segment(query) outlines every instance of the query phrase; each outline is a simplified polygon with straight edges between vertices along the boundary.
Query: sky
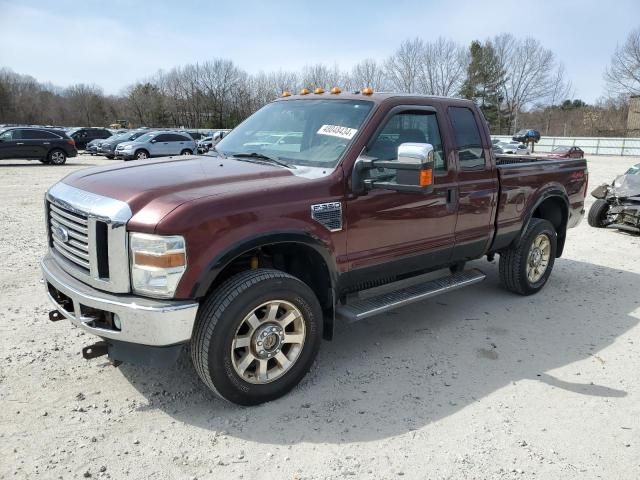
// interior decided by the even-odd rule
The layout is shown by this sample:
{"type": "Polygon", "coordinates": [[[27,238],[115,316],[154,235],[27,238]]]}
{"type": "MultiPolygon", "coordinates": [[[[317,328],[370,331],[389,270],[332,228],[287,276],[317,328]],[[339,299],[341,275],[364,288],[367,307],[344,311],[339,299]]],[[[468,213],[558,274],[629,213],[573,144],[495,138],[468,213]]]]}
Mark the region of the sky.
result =
{"type": "Polygon", "coordinates": [[[393,53],[403,40],[418,36],[427,41],[443,36],[466,45],[475,39],[483,40],[495,34],[509,32],[519,37],[534,36],[564,64],[574,88],[574,97],[591,103],[606,93],[602,75],[617,44],[623,43],[628,33],[640,25],[640,0],[591,0],[569,1],[557,0],[515,1],[467,0],[323,1],[319,2],[289,1],[217,1],[185,0],[167,2],[140,0],[55,0],[0,0],[0,66],[63,87],[78,83],[97,84],[108,94],[119,94],[127,85],[149,77],[159,70],[219,58],[229,58],[249,73],[276,70],[298,70],[307,64],[323,63],[349,69],[360,60],[370,57],[382,60],[393,53]]]}

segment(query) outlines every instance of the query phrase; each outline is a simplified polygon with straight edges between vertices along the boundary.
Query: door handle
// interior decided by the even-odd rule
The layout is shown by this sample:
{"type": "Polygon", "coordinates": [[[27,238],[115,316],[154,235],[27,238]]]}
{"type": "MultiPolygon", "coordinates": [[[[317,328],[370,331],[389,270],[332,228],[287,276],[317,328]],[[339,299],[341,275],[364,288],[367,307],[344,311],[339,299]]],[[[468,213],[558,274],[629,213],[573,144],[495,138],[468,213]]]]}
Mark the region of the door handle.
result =
{"type": "Polygon", "coordinates": [[[453,187],[447,189],[447,193],[446,194],[447,200],[446,200],[448,205],[455,205],[457,199],[456,196],[456,189],[457,188],[453,187]]]}
{"type": "Polygon", "coordinates": [[[24,145],[24,142],[17,142],[16,145],[24,145]]]}

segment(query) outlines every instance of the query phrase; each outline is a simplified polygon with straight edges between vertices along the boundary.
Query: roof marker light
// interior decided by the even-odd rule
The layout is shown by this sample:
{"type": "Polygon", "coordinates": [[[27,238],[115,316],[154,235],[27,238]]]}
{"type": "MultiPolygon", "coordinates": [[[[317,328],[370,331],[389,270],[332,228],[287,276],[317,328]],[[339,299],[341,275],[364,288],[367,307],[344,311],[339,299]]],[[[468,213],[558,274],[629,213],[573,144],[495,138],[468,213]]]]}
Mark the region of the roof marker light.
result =
{"type": "Polygon", "coordinates": [[[301,90],[299,94],[302,95],[306,95],[310,93],[309,89],[305,88],[301,89],[301,90]]]}
{"type": "Polygon", "coordinates": [[[361,93],[364,95],[372,95],[374,92],[372,88],[371,87],[367,87],[363,89],[362,89],[361,93]]]}
{"type": "Polygon", "coordinates": [[[288,92],[288,91],[284,91],[281,96],[283,97],[287,97],[292,95],[288,92]]]}
{"type": "Polygon", "coordinates": [[[338,87],[333,87],[330,92],[332,94],[339,94],[343,91],[338,87]]]}
{"type": "Polygon", "coordinates": [[[315,95],[316,94],[323,94],[325,92],[323,88],[319,87],[314,90],[315,95]]]}

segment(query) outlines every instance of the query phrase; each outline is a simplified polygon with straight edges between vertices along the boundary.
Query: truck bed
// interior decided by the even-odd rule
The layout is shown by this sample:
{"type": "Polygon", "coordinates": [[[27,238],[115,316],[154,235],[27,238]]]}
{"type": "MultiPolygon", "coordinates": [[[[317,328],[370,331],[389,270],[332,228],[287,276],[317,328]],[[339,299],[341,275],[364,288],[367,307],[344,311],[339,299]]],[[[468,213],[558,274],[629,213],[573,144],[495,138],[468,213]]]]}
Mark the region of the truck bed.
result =
{"type": "Polygon", "coordinates": [[[568,199],[569,207],[568,229],[576,225],[581,218],[587,179],[586,159],[557,159],[539,156],[496,155],[496,162],[500,186],[497,210],[495,220],[496,234],[494,246],[501,246],[515,237],[536,207],[536,202],[545,197],[548,192],[555,192],[568,199]]]}
{"type": "Polygon", "coordinates": [[[551,161],[558,160],[544,156],[520,155],[506,154],[495,154],[496,161],[496,165],[501,166],[501,165],[518,164],[526,163],[547,162],[551,161]]]}

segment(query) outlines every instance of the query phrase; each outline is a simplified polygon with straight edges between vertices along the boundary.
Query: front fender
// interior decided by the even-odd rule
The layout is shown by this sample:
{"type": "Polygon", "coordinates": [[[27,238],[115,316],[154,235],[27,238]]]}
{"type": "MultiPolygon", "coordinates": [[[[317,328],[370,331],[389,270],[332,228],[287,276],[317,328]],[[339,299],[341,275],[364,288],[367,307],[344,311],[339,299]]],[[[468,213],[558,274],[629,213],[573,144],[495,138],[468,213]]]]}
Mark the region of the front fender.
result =
{"type": "Polygon", "coordinates": [[[329,272],[331,281],[331,288],[335,287],[338,273],[333,253],[333,247],[330,242],[307,231],[299,230],[280,230],[260,233],[247,237],[242,240],[217,251],[205,268],[201,270],[189,296],[191,298],[201,298],[205,296],[220,272],[236,258],[245,253],[261,246],[283,243],[295,243],[304,245],[312,248],[322,256],[329,272]]]}

